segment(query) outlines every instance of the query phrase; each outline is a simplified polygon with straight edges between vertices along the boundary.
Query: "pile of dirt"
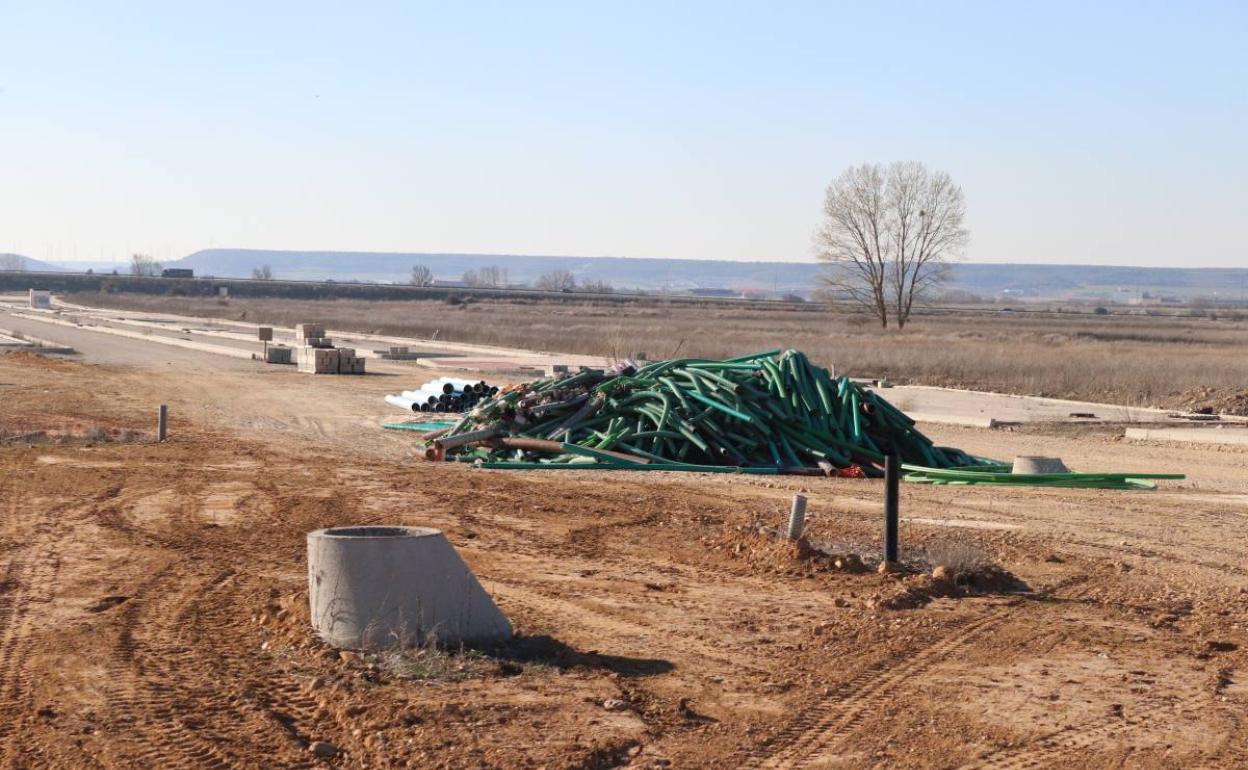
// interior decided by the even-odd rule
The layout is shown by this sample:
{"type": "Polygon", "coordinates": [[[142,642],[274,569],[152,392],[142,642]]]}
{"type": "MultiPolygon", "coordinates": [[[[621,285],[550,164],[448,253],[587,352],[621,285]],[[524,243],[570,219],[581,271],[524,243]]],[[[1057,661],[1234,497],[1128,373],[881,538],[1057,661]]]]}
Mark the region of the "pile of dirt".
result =
{"type": "Polygon", "coordinates": [[[796,541],[789,540],[778,531],[770,528],[754,525],[726,528],[721,534],[702,539],[709,552],[721,555],[752,573],[773,574],[793,576],[811,576],[821,573],[837,572],[854,573],[869,572],[869,568],[857,554],[829,552],[817,547],[804,537],[796,541]]]}
{"type": "Polygon", "coordinates": [[[1202,388],[1185,392],[1174,400],[1172,405],[1177,408],[1196,413],[1248,416],[1248,389],[1224,389],[1202,388]]]}

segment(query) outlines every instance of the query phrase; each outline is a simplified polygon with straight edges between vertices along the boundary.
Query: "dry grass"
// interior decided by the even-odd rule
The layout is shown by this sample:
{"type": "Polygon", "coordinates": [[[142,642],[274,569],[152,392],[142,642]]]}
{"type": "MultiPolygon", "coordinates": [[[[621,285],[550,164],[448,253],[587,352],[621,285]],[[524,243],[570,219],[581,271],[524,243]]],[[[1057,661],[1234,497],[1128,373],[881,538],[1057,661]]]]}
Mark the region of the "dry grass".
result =
{"type": "Polygon", "coordinates": [[[115,294],[70,296],[71,301],[100,306],[146,309],[286,325],[312,320],[348,330],[617,357],[643,350],[653,359],[674,355],[720,357],[774,347],[800,347],[815,361],[856,376],[885,377],[895,381],[1121,403],[1138,406],[1176,406],[1204,388],[1226,393],[1248,388],[1247,322],[1196,314],[1191,317],[999,313],[975,311],[917,317],[904,332],[883,332],[861,315],[823,312],[798,305],[769,308],[667,305],[656,301],[625,304],[606,302],[545,303],[535,300],[483,300],[452,304],[440,301],[281,300],[233,298],[227,308],[210,299],[115,294]]]}
{"type": "Polygon", "coordinates": [[[975,543],[963,540],[944,540],[931,543],[924,549],[925,560],[933,567],[941,566],[951,570],[956,574],[969,574],[979,572],[993,566],[993,561],[986,551],[975,543]]]}

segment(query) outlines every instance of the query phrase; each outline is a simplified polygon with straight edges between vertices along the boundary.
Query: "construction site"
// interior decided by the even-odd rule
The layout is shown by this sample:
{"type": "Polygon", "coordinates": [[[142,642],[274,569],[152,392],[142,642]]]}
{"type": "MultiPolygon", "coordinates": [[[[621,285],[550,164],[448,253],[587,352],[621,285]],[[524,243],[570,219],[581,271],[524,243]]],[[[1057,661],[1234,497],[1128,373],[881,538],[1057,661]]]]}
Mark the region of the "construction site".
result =
{"type": "Polygon", "coordinates": [[[0,297],[0,539],[0,766],[18,768],[858,768],[1236,768],[1248,765],[1248,565],[1248,417],[932,387],[864,377],[785,344],[716,357],[645,355],[655,340],[635,340],[621,356],[569,354],[333,328],[315,316],[293,325],[97,307],[38,292],[0,297]]]}

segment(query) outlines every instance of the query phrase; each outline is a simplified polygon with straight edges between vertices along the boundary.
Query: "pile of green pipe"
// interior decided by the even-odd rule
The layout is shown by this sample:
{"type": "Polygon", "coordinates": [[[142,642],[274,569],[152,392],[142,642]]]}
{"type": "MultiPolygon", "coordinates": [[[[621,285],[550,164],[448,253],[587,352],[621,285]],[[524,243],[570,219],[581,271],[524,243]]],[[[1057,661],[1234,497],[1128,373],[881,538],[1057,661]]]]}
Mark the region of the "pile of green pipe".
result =
{"type": "Polygon", "coordinates": [[[903,464],[902,469],[906,474],[903,478],[908,482],[942,485],[985,485],[1109,489],[1156,489],[1149,479],[1180,480],[1185,478],[1185,474],[1147,473],[1066,473],[1038,474],[1015,474],[1011,472],[1011,466],[1002,464],[987,464],[957,468],[933,468],[903,464]]]}
{"type": "Polygon", "coordinates": [[[613,371],[593,369],[541,379],[503,391],[475,407],[440,439],[447,442],[446,459],[480,463],[486,468],[587,467],[635,470],[686,470],[725,469],[729,472],[780,472],[784,469],[844,469],[856,466],[866,475],[880,476],[886,452],[895,451],[904,462],[931,468],[971,466],[979,461],[958,449],[939,447],[914,427],[914,421],[867,387],[812,364],[801,351],[777,349],[723,360],[691,358],[671,359],[613,371]],[[487,438],[458,446],[453,437],[483,431],[487,438]],[[502,446],[508,438],[538,439],[521,448],[502,446]]]}

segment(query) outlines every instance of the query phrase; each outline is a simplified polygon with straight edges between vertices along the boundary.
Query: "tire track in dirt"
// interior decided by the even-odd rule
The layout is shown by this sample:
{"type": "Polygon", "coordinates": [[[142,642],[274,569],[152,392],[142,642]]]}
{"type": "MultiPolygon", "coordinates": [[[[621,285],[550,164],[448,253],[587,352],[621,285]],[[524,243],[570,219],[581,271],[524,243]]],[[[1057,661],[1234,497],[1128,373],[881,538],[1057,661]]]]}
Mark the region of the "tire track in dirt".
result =
{"type": "Polygon", "coordinates": [[[1029,741],[1024,747],[1001,750],[959,767],[958,770],[1032,770],[1068,760],[1087,761],[1089,750],[1117,737],[1126,735],[1135,728],[1145,726],[1154,718],[1173,710],[1175,704],[1153,704],[1127,717],[1108,714],[1065,727],[1029,741]]]}
{"type": "Polygon", "coordinates": [[[1248,576],[1248,568],[1196,559],[1188,559],[1150,549],[1137,546],[1114,545],[1089,541],[1069,539],[1064,542],[1072,545],[1076,545],[1149,559],[1155,559],[1179,565],[1201,568],[1232,575],[1241,576],[1248,576]]]}
{"type": "Polygon", "coordinates": [[[14,667],[20,658],[18,651],[21,640],[21,627],[29,608],[28,590],[23,580],[25,571],[25,554],[14,554],[5,569],[3,580],[0,584],[0,759],[8,765],[10,739],[23,715],[21,707],[10,694],[14,667]]]}
{"type": "MultiPolygon", "coordinates": [[[[896,655],[877,661],[840,687],[840,692],[804,711],[767,746],[748,752],[741,770],[779,770],[783,768],[797,769],[808,766],[863,724],[868,717],[895,697],[895,691],[913,678],[920,676],[950,658],[1013,617],[1006,607],[985,616],[957,621],[950,635],[906,657],[896,655]]],[[[1076,574],[1067,577],[1046,588],[1040,595],[1057,598],[1060,591],[1080,595],[1087,587],[1088,575],[1076,574]]]]}
{"type": "MultiPolygon", "coordinates": [[[[167,512],[164,525],[151,528],[134,525],[122,511],[127,500],[120,500],[121,506],[97,511],[99,524],[132,543],[161,549],[168,556],[165,568],[143,581],[115,624],[116,640],[105,664],[110,713],[129,730],[110,738],[104,749],[137,758],[140,766],[181,769],[260,767],[271,761],[288,768],[311,767],[305,748],[291,729],[261,706],[262,694],[275,688],[272,669],[254,673],[258,655],[247,637],[221,632],[238,624],[238,591],[221,591],[237,573],[233,566],[250,554],[271,552],[265,533],[276,525],[273,521],[247,534],[242,543],[221,537],[225,530],[204,530],[198,504],[178,506],[167,512]]],[[[177,475],[164,488],[173,487],[177,499],[199,501],[206,482],[177,475]]]]}
{"type": "Polygon", "coordinates": [[[808,709],[780,733],[770,746],[751,752],[740,766],[744,770],[778,770],[782,768],[796,770],[824,757],[824,752],[834,748],[872,714],[895,697],[896,690],[964,649],[980,637],[1010,619],[1013,615],[999,610],[986,616],[961,620],[950,635],[906,657],[896,655],[877,661],[840,687],[840,692],[808,709]]]}
{"type": "Polygon", "coordinates": [[[120,616],[117,640],[106,663],[107,674],[105,689],[109,696],[110,712],[121,725],[138,729],[123,736],[123,743],[138,737],[138,745],[125,747],[139,760],[141,766],[169,768],[230,768],[242,764],[213,741],[202,735],[199,723],[186,723],[183,713],[203,714],[203,704],[180,689],[178,680],[203,671],[204,662],[183,645],[170,645],[157,648],[135,636],[135,631],[149,626],[153,619],[145,610],[153,609],[172,582],[184,583],[184,578],[176,574],[175,564],[170,564],[147,581],[126,606],[120,616]]]}
{"type": "Polygon", "coordinates": [[[761,675],[772,674],[770,670],[751,663],[749,657],[733,658],[724,656],[722,647],[708,645],[695,640],[674,636],[669,629],[662,629],[611,616],[550,593],[549,589],[539,588],[518,580],[494,577],[494,594],[526,606],[543,614],[561,619],[571,626],[584,629],[599,637],[621,637],[642,640],[634,649],[665,653],[678,652],[690,661],[712,661],[725,669],[739,671],[743,669],[761,675]]]}
{"type": "Polygon", "coordinates": [[[41,625],[46,616],[35,606],[50,604],[57,588],[62,566],[63,544],[72,532],[75,508],[71,505],[59,505],[52,511],[50,522],[37,524],[26,536],[29,542],[10,558],[3,581],[4,588],[0,593],[0,682],[0,768],[24,767],[21,737],[35,717],[33,677],[27,668],[32,652],[53,653],[66,649],[66,643],[60,635],[53,634],[42,640],[38,639],[41,625]]]}

